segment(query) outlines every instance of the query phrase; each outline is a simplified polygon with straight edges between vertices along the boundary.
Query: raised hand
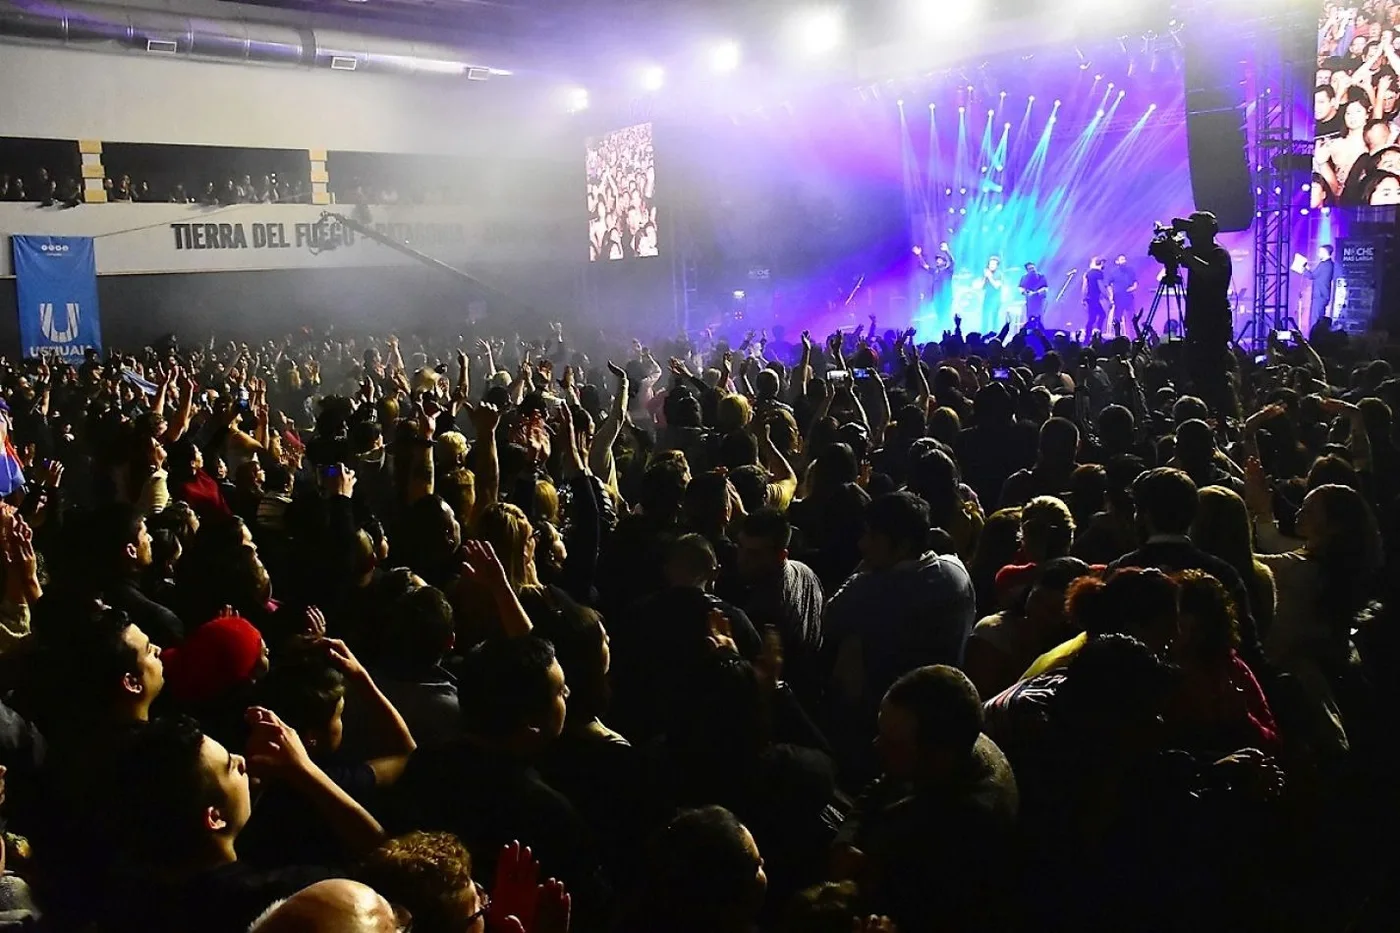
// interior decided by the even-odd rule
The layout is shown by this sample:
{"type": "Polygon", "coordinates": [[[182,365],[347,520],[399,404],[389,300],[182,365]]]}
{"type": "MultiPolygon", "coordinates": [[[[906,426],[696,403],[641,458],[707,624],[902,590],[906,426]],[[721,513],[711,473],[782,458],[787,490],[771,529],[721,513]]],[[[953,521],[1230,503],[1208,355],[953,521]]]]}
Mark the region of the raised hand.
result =
{"type": "Polygon", "coordinates": [[[1245,500],[1252,514],[1259,517],[1272,516],[1273,508],[1273,500],[1267,476],[1261,463],[1257,457],[1249,457],[1245,464],[1245,500]]]}
{"type": "Polygon", "coordinates": [[[304,612],[304,622],[303,633],[316,638],[324,638],[327,630],[326,620],[324,614],[318,607],[308,606],[304,612]]]}
{"type": "Polygon", "coordinates": [[[488,918],[492,924],[503,921],[508,917],[516,918],[527,933],[532,933],[537,915],[539,883],[539,866],[530,849],[515,840],[504,847],[498,861],[494,880],[492,884],[488,918]]]}
{"type": "Polygon", "coordinates": [[[332,662],[347,678],[352,680],[363,679],[368,676],[367,671],[345,642],[339,639],[324,638],[319,642],[326,650],[332,662]]]}
{"type": "Polygon", "coordinates": [[[245,713],[245,721],[251,729],[246,749],[249,770],[256,778],[275,777],[287,779],[309,772],[313,767],[308,752],[297,733],[270,710],[260,707],[252,707],[245,713]]]}
{"type": "Polygon", "coordinates": [[[475,405],[470,414],[471,420],[476,430],[478,439],[483,439],[492,435],[500,423],[501,415],[500,409],[492,403],[481,402],[475,405]]]}
{"type": "Polygon", "coordinates": [[[493,590],[510,590],[510,583],[502,564],[490,542],[477,540],[466,540],[460,555],[462,561],[461,568],[463,578],[474,580],[493,590]]]}
{"type": "Polygon", "coordinates": [[[625,384],[628,378],[626,371],[610,360],[606,364],[610,373],[625,384]]]}

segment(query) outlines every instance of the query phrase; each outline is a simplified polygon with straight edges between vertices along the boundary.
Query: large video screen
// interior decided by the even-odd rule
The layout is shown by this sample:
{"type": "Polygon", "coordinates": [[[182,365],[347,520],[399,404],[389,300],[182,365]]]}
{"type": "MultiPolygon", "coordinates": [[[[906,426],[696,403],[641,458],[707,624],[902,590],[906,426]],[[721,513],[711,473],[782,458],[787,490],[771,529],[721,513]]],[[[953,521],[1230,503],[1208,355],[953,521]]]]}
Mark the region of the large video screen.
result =
{"type": "Polygon", "coordinates": [[[1400,3],[1388,1],[1327,0],[1319,21],[1315,91],[1315,139],[1312,193],[1313,207],[1400,204],[1400,53],[1397,49],[1397,29],[1400,25],[1400,3]]]}
{"type": "Polygon", "coordinates": [[[655,152],[652,123],[645,123],[622,129],[588,141],[586,156],[589,259],[594,262],[659,256],[658,221],[655,199],[655,152]]]}

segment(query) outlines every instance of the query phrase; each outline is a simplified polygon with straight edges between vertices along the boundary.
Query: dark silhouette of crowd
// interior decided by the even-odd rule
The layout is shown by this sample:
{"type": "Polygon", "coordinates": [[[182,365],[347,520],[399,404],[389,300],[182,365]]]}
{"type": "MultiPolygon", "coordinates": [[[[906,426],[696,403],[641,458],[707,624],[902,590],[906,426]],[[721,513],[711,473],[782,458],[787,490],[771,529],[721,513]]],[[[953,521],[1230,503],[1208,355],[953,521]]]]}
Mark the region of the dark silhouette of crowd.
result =
{"type": "Polygon", "coordinates": [[[0,928],[157,933],[315,931],[721,933],[752,931],[1311,931],[1386,928],[1394,864],[1396,746],[1385,725],[1400,706],[1396,576],[1400,379],[1342,334],[1235,358],[1222,408],[1211,410],[1184,377],[1179,343],[954,332],[926,344],[873,320],[845,335],[690,334],[651,343],[552,324],[525,341],[504,322],[459,336],[378,337],[307,331],[261,343],[165,343],[138,351],[0,362],[0,596],[0,928]]]}

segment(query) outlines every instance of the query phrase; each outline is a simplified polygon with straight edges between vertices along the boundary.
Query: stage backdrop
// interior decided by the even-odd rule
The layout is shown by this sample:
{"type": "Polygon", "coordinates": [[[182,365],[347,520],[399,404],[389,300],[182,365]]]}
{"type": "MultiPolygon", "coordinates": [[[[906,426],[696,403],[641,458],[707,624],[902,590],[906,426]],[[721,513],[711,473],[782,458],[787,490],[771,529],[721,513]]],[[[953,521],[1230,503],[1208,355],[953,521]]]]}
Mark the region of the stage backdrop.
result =
{"type": "Polygon", "coordinates": [[[101,340],[94,244],[90,237],[12,236],[14,266],[17,278],[17,301],[23,354],[30,358],[49,351],[64,356],[80,356],[89,348],[101,350],[101,340]]]}

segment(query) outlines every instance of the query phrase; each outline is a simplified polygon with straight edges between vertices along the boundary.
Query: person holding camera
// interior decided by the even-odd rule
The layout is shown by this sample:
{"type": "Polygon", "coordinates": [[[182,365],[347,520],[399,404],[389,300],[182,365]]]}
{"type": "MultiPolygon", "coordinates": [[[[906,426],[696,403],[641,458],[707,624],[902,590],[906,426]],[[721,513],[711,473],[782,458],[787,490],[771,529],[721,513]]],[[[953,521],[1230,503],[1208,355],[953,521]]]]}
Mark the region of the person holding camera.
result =
{"type": "Polygon", "coordinates": [[[1173,228],[1186,234],[1187,246],[1175,241],[1177,262],[1187,271],[1185,306],[1186,362],[1198,395],[1219,415],[1227,414],[1232,405],[1228,393],[1229,349],[1232,339],[1232,322],[1229,292],[1232,275],[1232,262],[1229,252],[1215,240],[1220,227],[1217,218],[1211,212],[1195,211],[1184,220],[1173,220],[1173,228]]]}

